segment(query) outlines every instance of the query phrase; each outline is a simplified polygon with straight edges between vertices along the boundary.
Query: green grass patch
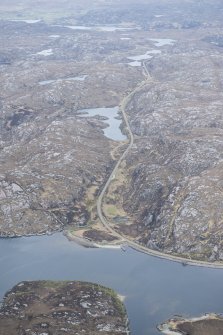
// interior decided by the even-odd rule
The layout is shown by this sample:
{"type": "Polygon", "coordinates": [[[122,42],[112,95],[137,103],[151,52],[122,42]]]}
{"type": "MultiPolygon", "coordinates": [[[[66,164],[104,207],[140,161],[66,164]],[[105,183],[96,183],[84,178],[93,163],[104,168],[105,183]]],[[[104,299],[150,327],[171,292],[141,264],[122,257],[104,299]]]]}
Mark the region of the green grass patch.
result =
{"type": "Polygon", "coordinates": [[[106,211],[108,215],[112,216],[116,216],[118,214],[117,209],[114,205],[107,205],[106,207],[106,211]]]}
{"type": "Polygon", "coordinates": [[[100,288],[102,292],[103,292],[107,295],[111,297],[114,303],[116,309],[119,315],[123,318],[126,316],[126,310],[124,305],[118,296],[116,292],[112,289],[104,287],[99,285],[100,288]]]}

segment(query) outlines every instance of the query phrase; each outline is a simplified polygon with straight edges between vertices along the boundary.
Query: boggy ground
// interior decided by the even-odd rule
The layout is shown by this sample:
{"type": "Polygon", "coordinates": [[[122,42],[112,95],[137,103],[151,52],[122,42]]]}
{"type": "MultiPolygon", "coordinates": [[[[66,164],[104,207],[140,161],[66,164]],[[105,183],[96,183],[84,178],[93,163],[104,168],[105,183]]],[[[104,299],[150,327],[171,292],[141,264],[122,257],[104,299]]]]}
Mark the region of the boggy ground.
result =
{"type": "Polygon", "coordinates": [[[0,310],[0,335],[19,335],[24,334],[41,335],[84,334],[95,335],[99,333],[103,335],[107,334],[112,335],[119,333],[121,335],[128,334],[127,317],[125,309],[115,292],[112,290],[96,284],[69,281],[65,282],[41,281],[35,282],[23,282],[17,285],[5,295],[3,304],[0,310]]]}
{"type": "Polygon", "coordinates": [[[184,319],[178,320],[172,319],[166,323],[165,323],[160,326],[158,326],[158,329],[165,334],[174,334],[201,335],[221,335],[223,332],[223,317],[215,314],[211,314],[200,318],[192,319],[184,319]]]}

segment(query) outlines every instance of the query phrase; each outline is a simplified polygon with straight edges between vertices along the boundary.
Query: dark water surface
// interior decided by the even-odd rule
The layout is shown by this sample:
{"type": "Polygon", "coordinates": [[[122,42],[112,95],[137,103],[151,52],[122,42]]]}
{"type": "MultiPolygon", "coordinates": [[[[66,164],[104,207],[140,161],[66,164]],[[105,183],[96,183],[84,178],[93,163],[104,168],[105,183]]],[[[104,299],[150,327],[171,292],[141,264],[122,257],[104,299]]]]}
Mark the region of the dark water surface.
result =
{"type": "Polygon", "coordinates": [[[223,279],[223,270],[219,270],[187,266],[145,255],[130,249],[125,252],[118,249],[87,249],[68,241],[61,233],[49,236],[9,239],[0,239],[0,299],[4,296],[5,292],[18,282],[25,280],[37,280],[41,279],[60,280],[80,280],[96,282],[113,288],[119,293],[126,296],[125,302],[130,320],[133,335],[157,335],[156,325],[176,314],[182,314],[186,316],[197,316],[206,312],[223,312],[223,295],[222,291],[223,279]]]}

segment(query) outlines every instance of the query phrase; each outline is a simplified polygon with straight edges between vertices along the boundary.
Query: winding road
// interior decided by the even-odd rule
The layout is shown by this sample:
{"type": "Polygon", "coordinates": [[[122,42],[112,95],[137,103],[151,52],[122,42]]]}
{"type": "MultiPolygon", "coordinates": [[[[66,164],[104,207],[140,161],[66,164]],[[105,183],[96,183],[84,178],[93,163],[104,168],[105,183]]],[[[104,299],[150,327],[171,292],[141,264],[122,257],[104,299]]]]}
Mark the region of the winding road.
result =
{"type": "Polygon", "coordinates": [[[223,263],[217,262],[212,263],[205,261],[199,261],[169,254],[154,250],[135,242],[123,235],[114,230],[111,225],[106,218],[103,213],[102,206],[104,196],[107,191],[109,186],[114,178],[114,176],[119,168],[121,164],[132,148],[134,144],[134,136],[131,130],[126,112],[125,110],[127,105],[131,100],[134,95],[141,90],[143,86],[147,85],[152,79],[144,61],[142,65],[145,74],[147,78],[139,84],[131,93],[124,98],[120,106],[120,110],[122,113],[123,119],[125,123],[128,134],[129,142],[128,146],[117,162],[105,185],[100,194],[97,200],[97,213],[99,218],[101,222],[106,228],[110,232],[115,236],[119,238],[121,243],[125,244],[137,251],[156,257],[173,261],[181,263],[185,265],[190,265],[202,267],[216,268],[223,269],[223,263]]]}

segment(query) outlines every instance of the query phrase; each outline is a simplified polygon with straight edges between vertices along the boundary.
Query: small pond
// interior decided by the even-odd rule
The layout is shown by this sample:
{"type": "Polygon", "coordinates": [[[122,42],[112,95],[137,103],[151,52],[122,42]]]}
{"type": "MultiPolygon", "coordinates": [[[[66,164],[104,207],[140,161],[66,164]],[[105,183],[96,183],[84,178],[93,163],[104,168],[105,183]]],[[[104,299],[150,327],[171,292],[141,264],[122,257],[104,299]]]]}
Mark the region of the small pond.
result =
{"type": "Polygon", "coordinates": [[[122,133],[120,128],[122,121],[118,112],[119,112],[119,108],[117,105],[116,107],[108,108],[101,108],[83,109],[78,111],[78,113],[82,113],[84,114],[78,116],[85,117],[93,117],[97,116],[105,118],[107,118],[104,122],[109,125],[104,129],[104,132],[105,136],[109,138],[117,141],[121,141],[126,140],[126,136],[122,133]]]}

